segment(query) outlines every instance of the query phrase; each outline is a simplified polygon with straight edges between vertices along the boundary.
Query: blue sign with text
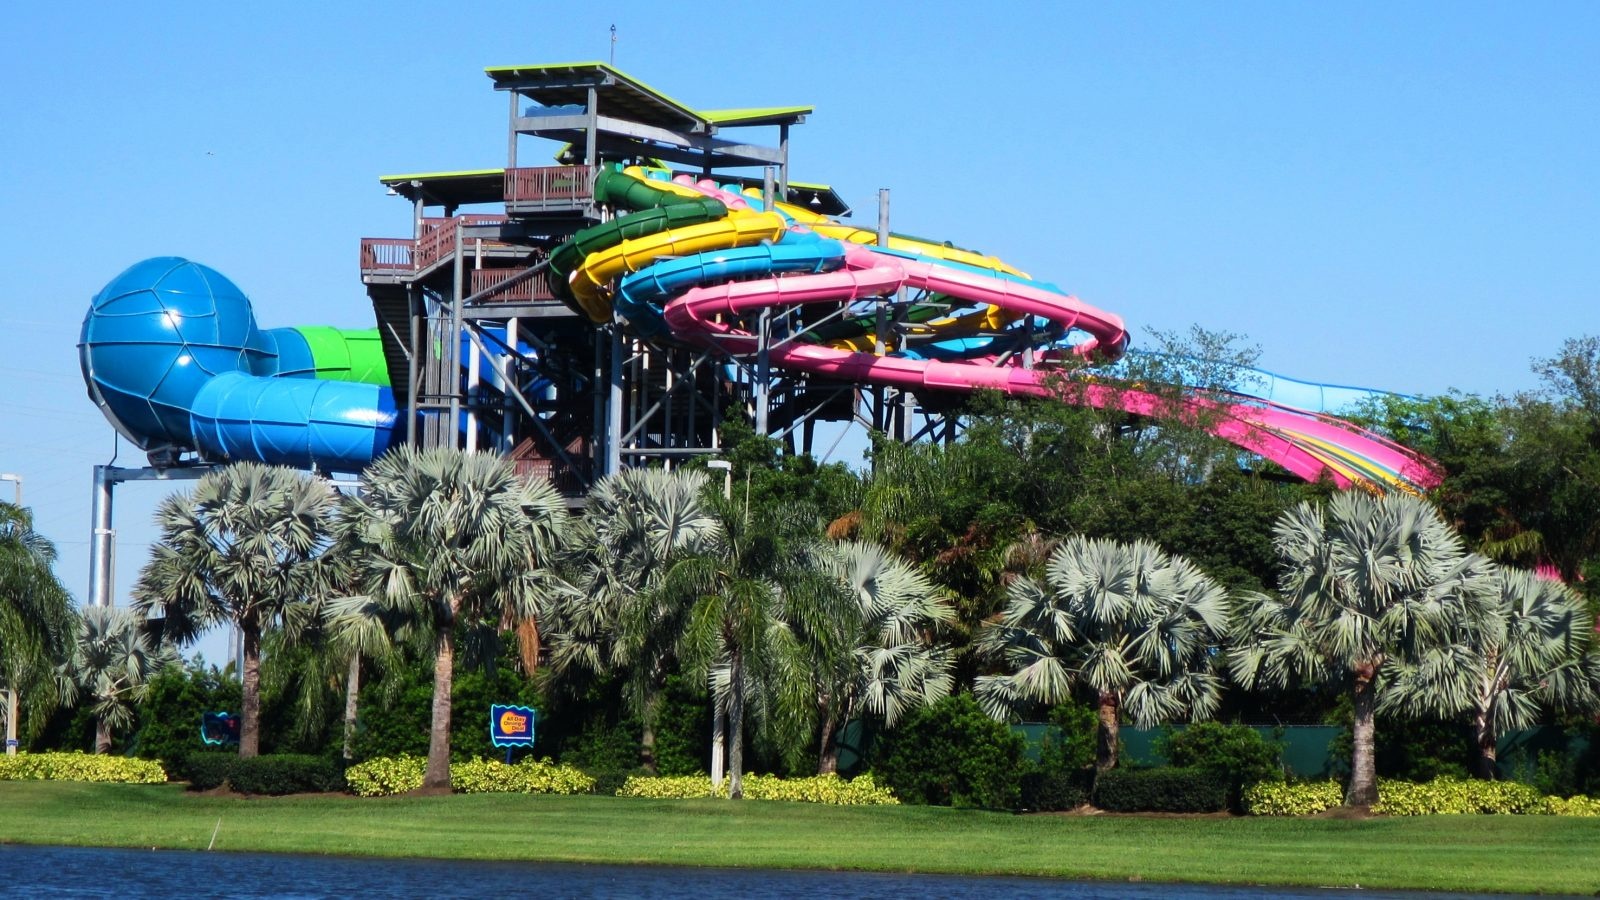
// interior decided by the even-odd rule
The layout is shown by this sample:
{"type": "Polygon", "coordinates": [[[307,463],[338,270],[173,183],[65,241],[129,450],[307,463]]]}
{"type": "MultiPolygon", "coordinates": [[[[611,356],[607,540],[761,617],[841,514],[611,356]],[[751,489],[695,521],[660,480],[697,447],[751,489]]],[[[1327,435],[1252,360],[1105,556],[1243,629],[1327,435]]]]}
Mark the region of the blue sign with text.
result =
{"type": "Polygon", "coordinates": [[[523,706],[494,704],[490,710],[490,729],[491,739],[495,747],[530,747],[534,744],[536,709],[523,706]]]}

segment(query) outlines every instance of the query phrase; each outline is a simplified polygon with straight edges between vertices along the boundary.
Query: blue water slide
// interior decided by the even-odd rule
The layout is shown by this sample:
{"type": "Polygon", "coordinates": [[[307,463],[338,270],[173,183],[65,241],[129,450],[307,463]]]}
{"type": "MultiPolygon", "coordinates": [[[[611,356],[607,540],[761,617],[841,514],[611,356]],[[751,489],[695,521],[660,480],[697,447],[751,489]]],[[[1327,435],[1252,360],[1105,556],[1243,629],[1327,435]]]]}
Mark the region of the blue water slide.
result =
{"type": "Polygon", "coordinates": [[[235,284],[209,267],[176,257],[159,257],[138,262],[111,281],[92,301],[79,342],[80,362],[90,396],[121,434],[143,449],[197,450],[212,460],[256,459],[293,466],[343,472],[358,471],[387,449],[395,435],[397,412],[392,392],[376,385],[305,378],[314,371],[304,339],[283,328],[266,333],[258,328],[249,301],[235,284]]]}

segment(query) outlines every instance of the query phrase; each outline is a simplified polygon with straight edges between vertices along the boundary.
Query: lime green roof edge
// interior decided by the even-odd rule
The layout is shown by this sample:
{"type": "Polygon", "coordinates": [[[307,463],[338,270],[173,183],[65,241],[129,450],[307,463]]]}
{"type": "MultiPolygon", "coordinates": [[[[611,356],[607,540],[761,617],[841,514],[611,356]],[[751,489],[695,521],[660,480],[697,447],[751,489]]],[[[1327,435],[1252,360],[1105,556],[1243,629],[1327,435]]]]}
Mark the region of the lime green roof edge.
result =
{"type": "Polygon", "coordinates": [[[815,106],[784,106],[780,107],[744,108],[710,110],[701,110],[699,114],[715,124],[738,120],[757,120],[810,114],[815,112],[815,106]]]}
{"type": "Polygon", "coordinates": [[[383,175],[379,177],[379,182],[387,184],[415,180],[439,180],[437,179],[498,175],[504,175],[504,168],[465,170],[438,172],[389,175],[383,175]]]}
{"type": "Polygon", "coordinates": [[[553,70],[579,68],[596,68],[626,80],[636,86],[651,94],[664,103],[697,118],[704,118],[703,114],[699,113],[692,107],[668,95],[645,82],[626,73],[604,62],[590,61],[582,62],[529,65],[486,67],[484,71],[490,78],[500,81],[498,75],[517,72],[553,70]]]}

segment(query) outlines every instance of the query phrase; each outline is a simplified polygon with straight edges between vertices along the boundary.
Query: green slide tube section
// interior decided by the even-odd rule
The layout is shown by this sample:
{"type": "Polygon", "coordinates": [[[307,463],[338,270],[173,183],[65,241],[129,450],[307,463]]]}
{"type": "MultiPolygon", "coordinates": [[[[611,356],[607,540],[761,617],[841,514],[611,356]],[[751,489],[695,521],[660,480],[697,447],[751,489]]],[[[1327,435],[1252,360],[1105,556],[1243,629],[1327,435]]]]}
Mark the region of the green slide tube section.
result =
{"type": "Polygon", "coordinates": [[[624,241],[724,218],[727,214],[726,206],[714,198],[694,199],[670,195],[683,202],[634,213],[579,231],[567,242],[558,247],[550,259],[548,280],[553,291],[560,297],[571,299],[568,281],[570,274],[584,257],[616,245],[624,241]]]}
{"type": "Polygon", "coordinates": [[[294,329],[304,338],[310,350],[317,378],[323,380],[352,382],[386,386],[391,384],[378,328],[345,330],[326,326],[299,326],[294,329]]]}

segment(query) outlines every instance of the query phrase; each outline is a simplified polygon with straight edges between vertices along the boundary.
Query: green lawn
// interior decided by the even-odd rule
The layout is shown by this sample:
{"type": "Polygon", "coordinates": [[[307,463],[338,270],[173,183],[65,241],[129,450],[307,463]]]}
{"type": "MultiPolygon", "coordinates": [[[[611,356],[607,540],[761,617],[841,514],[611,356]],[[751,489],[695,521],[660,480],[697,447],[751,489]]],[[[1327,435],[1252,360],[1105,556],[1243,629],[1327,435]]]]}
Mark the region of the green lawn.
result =
{"type": "Polygon", "coordinates": [[[1600,888],[1600,819],[1500,816],[1351,820],[1080,816],[1026,816],[916,807],[833,808],[773,802],[659,801],[597,797],[486,795],[373,799],[333,796],[249,799],[190,795],[177,786],[134,786],[4,781],[0,786],[0,842],[205,849],[218,823],[216,849],[333,854],[1064,876],[1086,878],[1521,892],[1593,893],[1600,888]]]}

